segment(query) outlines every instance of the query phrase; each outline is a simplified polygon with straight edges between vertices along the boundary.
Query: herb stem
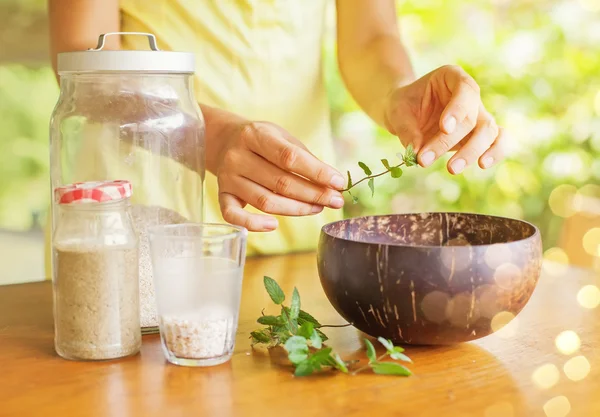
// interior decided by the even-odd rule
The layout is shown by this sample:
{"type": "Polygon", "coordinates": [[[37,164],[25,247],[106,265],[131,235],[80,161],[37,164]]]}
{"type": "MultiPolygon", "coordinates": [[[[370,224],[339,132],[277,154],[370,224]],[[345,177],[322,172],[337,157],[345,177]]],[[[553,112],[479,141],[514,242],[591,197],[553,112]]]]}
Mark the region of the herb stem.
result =
{"type": "Polygon", "coordinates": [[[354,183],[349,187],[340,191],[344,192],[347,192],[352,188],[356,186],[362,182],[366,180],[377,178],[389,173],[392,169],[401,167],[406,163],[402,162],[401,163],[395,166],[391,167],[387,170],[383,172],[365,177],[358,181],[354,183]]]}
{"type": "MultiPolygon", "coordinates": [[[[358,373],[363,371],[369,368],[371,364],[370,360],[368,364],[367,362],[367,365],[365,365],[359,368],[352,373],[354,375],[358,374],[358,373]]],[[[375,362],[378,362],[387,357],[389,353],[385,352],[387,353],[383,354],[377,358],[375,362]]]]}
{"type": "Polygon", "coordinates": [[[345,324],[339,325],[321,325],[320,328],[341,328],[351,326],[351,324],[349,323],[345,324]]]}

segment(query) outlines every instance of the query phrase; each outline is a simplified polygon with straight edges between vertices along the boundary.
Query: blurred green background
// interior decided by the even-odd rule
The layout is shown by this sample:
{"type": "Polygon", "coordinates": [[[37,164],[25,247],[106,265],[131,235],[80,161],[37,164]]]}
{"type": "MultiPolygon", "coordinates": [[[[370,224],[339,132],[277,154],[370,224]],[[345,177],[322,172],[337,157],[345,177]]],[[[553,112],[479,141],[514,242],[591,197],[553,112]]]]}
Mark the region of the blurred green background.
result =
{"type": "MultiPolygon", "coordinates": [[[[507,160],[492,170],[483,171],[475,166],[459,176],[450,176],[443,160],[428,169],[412,168],[399,180],[381,178],[376,181],[377,192],[372,199],[366,184],[358,191],[359,205],[347,205],[347,215],[415,211],[442,210],[486,213],[527,219],[542,230],[547,257],[563,262],[575,259],[584,266],[593,265],[600,241],[600,112],[600,0],[490,0],[398,0],[397,10],[404,40],[409,48],[416,72],[421,75],[441,65],[452,63],[460,64],[479,82],[485,104],[512,138],[507,160]]],[[[0,0],[0,130],[0,234],[0,240],[29,233],[39,240],[49,196],[48,161],[48,121],[59,91],[48,61],[46,2],[41,0],[0,0]]],[[[359,111],[342,84],[336,67],[333,12],[330,20],[324,49],[326,72],[334,129],[340,156],[338,168],[352,170],[354,179],[362,177],[356,161],[362,160],[373,167],[380,165],[380,158],[393,159],[402,149],[397,139],[377,128],[359,111]]]]}

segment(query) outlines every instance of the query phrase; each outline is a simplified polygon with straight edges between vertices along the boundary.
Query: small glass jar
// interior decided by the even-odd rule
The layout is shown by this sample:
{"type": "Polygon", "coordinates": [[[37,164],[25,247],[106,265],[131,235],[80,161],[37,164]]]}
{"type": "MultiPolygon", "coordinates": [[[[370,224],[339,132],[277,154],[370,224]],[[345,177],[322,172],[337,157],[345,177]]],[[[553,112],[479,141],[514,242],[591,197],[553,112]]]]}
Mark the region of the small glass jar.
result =
{"type": "Polygon", "coordinates": [[[57,209],[57,223],[52,239],[55,339],[55,349],[61,357],[73,360],[107,360],[136,354],[141,348],[138,265],[139,259],[137,235],[133,227],[130,211],[131,184],[126,181],[103,181],[72,184],[55,189],[55,201],[57,209]]]}

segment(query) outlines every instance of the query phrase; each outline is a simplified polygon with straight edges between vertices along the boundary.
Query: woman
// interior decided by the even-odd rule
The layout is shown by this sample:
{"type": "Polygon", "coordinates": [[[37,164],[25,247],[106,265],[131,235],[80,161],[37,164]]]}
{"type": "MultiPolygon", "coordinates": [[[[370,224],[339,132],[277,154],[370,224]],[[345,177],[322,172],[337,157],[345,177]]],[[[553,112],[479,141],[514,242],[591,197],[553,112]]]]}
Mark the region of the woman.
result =
{"type": "MultiPolygon", "coordinates": [[[[345,186],[345,179],[335,168],[328,107],[321,63],[321,46],[327,0],[150,0],[49,0],[51,50],[55,66],[57,52],[84,50],[95,45],[99,34],[120,31],[150,32],[155,34],[162,49],[196,52],[198,67],[195,89],[206,123],[206,155],[207,171],[205,205],[207,221],[227,221],[261,233],[250,234],[247,254],[272,254],[315,249],[321,225],[339,218],[344,201],[340,192],[345,186]]],[[[478,84],[459,66],[445,66],[415,80],[409,59],[399,36],[394,0],[337,0],[338,63],[346,86],[358,104],[373,120],[399,137],[403,145],[414,144],[420,166],[427,167],[448,151],[458,150],[448,163],[448,171],[457,175],[472,163],[487,169],[502,158],[502,144],[506,137],[481,102],[478,84]]],[[[110,49],[146,49],[145,38],[132,36],[111,40],[110,49]]]]}

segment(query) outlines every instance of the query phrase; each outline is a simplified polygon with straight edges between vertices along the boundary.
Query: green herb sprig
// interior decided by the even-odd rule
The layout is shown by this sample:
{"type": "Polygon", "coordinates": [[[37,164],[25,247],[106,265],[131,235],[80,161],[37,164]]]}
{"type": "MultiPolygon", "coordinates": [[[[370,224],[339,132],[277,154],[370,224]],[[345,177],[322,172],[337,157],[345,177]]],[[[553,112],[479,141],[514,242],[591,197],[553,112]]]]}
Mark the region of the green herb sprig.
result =
{"type": "Polygon", "coordinates": [[[351,193],[350,190],[359,184],[365,181],[368,181],[368,186],[371,191],[371,195],[373,196],[375,192],[375,184],[374,179],[380,177],[389,173],[392,178],[400,178],[403,174],[402,166],[410,167],[417,164],[416,156],[412,144],[410,144],[406,147],[404,155],[399,154],[402,162],[396,165],[392,166],[387,159],[382,159],[380,163],[385,167],[385,171],[375,174],[374,175],[370,167],[363,162],[358,162],[359,166],[367,176],[353,183],[350,171],[347,171],[347,180],[348,178],[347,187],[341,192],[347,192],[352,198],[354,204],[358,203],[358,198],[351,193]]]}
{"type": "Polygon", "coordinates": [[[370,368],[376,374],[387,375],[408,376],[412,374],[409,369],[397,362],[382,362],[387,357],[397,361],[412,362],[410,358],[403,353],[404,349],[394,345],[391,341],[380,337],[378,340],[387,351],[377,358],[375,347],[369,340],[365,338],[367,364],[355,370],[349,369],[358,361],[345,361],[330,347],[324,346],[324,342],[329,339],[321,329],[325,327],[344,327],[350,325],[322,325],[313,316],[301,309],[301,303],[299,291],[294,287],[290,307],[284,306],[285,294],[276,281],[269,277],[264,276],[264,286],[272,301],[277,305],[281,306],[281,313],[277,316],[262,314],[256,321],[265,327],[251,332],[252,345],[263,344],[270,348],[282,345],[288,354],[288,358],[295,368],[294,376],[307,376],[328,369],[336,370],[348,374],[355,375],[370,368]]]}

